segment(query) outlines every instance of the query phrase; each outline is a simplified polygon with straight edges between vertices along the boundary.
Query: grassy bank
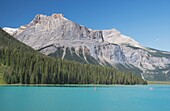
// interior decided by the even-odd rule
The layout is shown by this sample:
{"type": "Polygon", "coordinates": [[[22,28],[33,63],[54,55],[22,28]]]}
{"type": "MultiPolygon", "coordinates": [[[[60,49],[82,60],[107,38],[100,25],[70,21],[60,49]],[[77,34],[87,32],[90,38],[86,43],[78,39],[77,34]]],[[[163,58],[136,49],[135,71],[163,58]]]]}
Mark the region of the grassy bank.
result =
{"type": "Polygon", "coordinates": [[[170,85],[170,81],[147,81],[148,84],[165,84],[170,85]]]}

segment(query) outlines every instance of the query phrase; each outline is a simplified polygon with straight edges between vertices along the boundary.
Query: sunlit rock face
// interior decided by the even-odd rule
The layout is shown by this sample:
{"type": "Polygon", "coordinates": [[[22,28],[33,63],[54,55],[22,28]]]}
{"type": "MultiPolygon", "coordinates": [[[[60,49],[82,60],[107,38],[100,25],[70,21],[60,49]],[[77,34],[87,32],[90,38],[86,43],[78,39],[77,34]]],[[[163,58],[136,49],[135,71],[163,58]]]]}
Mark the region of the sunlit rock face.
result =
{"type": "Polygon", "coordinates": [[[127,70],[133,71],[141,74],[143,78],[150,80],[160,80],[160,78],[163,80],[170,80],[170,53],[157,50],[153,49],[146,48],[131,38],[122,34],[122,33],[115,29],[105,30],[93,30],[77,24],[71,21],[66,18],[61,14],[54,14],[50,16],[43,15],[39,13],[30,23],[12,31],[8,31],[9,29],[5,30],[12,35],[22,42],[47,55],[58,57],[60,57],[63,59],[68,59],[77,61],[82,61],[85,63],[92,63],[99,64],[105,66],[109,66],[116,67],[122,69],[118,66],[120,66],[127,70]]]}

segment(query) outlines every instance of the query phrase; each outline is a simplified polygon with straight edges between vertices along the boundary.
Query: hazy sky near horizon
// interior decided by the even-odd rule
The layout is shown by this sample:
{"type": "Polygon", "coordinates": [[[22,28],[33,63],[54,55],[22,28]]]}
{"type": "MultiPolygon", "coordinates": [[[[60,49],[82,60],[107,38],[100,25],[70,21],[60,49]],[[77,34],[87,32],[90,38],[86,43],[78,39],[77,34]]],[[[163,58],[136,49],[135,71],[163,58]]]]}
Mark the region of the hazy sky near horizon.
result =
{"type": "Polygon", "coordinates": [[[162,50],[170,51],[170,0],[0,0],[0,14],[1,12],[0,21],[0,27],[9,27],[16,28],[22,25],[27,24],[34,18],[36,14],[40,14],[51,15],[54,13],[62,13],[67,18],[79,24],[87,27],[93,29],[109,29],[113,28],[117,29],[122,33],[131,37],[137,41],[141,44],[147,47],[150,47],[162,50]]]}

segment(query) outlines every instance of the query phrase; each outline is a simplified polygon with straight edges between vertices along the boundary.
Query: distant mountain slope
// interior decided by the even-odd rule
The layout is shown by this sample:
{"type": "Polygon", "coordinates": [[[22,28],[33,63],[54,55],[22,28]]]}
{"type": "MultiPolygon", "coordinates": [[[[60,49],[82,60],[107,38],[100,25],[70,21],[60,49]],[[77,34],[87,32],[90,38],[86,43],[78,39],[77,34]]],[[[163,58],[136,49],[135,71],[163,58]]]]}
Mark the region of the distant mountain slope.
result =
{"type": "Polygon", "coordinates": [[[39,14],[28,24],[20,28],[13,34],[17,39],[39,51],[47,55],[64,59],[72,60],[81,62],[86,63],[99,64],[103,66],[107,66],[116,67],[119,69],[126,71],[132,71],[135,73],[140,73],[143,78],[147,80],[170,80],[170,53],[153,49],[147,48],[141,45],[130,37],[124,35],[115,29],[107,30],[93,30],[77,24],[71,21],[66,18],[61,14],[54,14],[50,16],[39,14]]]}
{"type": "Polygon", "coordinates": [[[22,43],[11,36],[1,29],[0,30],[0,83],[4,82],[10,84],[14,84],[18,83],[23,84],[146,84],[146,82],[139,76],[135,75],[131,73],[124,73],[112,68],[105,67],[92,65],[88,64],[81,64],[77,62],[72,62],[64,60],[52,58],[42,54],[28,46],[22,43]],[[3,81],[2,80],[3,77],[3,81]]]}

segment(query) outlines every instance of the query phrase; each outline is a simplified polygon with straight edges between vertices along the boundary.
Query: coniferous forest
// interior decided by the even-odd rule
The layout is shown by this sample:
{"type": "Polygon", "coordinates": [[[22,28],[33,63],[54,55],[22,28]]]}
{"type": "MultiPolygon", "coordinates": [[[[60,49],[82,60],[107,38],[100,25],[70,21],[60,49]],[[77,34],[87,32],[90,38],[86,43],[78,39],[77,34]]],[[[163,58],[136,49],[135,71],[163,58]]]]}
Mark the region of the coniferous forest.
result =
{"type": "Polygon", "coordinates": [[[119,71],[116,69],[109,67],[105,67],[97,65],[83,64],[77,62],[58,59],[46,56],[37,51],[34,50],[30,47],[20,42],[11,36],[1,29],[0,30],[0,64],[5,66],[7,67],[4,73],[3,77],[4,81],[8,84],[148,84],[139,76],[131,73],[127,73],[119,71]]]}

